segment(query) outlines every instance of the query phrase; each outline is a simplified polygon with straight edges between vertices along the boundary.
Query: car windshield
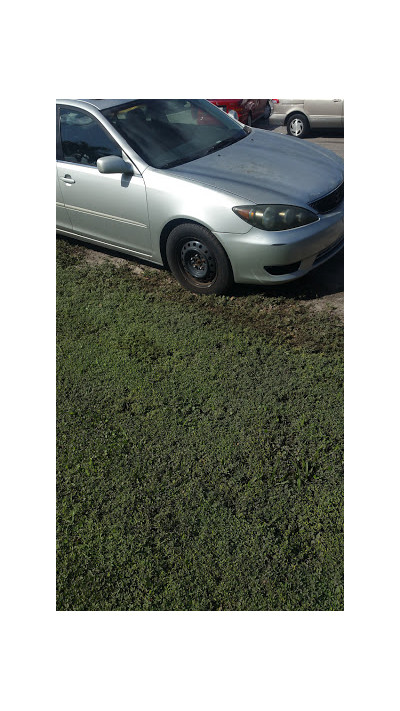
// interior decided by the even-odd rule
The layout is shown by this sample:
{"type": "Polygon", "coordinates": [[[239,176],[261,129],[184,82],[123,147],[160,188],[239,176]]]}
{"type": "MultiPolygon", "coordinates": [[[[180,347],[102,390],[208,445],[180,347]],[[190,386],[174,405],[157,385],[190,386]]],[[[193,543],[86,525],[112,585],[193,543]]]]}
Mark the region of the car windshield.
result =
{"type": "Polygon", "coordinates": [[[220,109],[204,100],[188,100],[138,100],[105,110],[102,113],[128,143],[136,153],[150,165],[157,168],[168,168],[188,162],[211,153],[246,137],[248,131],[220,109]]]}

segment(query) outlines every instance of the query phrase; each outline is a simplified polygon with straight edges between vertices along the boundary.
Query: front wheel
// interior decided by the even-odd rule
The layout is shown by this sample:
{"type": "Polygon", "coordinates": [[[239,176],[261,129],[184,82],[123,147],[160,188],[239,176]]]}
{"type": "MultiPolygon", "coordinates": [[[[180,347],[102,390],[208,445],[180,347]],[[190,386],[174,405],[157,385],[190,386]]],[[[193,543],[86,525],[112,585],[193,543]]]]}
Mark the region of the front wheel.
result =
{"type": "Polygon", "coordinates": [[[291,116],[287,124],[287,132],[288,134],[299,138],[303,138],[307,136],[309,132],[310,128],[309,123],[307,119],[302,113],[297,113],[291,116]]]}
{"type": "Polygon", "coordinates": [[[222,246],[210,231],[203,226],[190,223],[185,223],[174,228],[169,235],[166,247],[167,260],[172,273],[182,286],[193,293],[202,294],[220,294],[228,291],[232,285],[233,279],[231,267],[227,256],[222,246]]]}

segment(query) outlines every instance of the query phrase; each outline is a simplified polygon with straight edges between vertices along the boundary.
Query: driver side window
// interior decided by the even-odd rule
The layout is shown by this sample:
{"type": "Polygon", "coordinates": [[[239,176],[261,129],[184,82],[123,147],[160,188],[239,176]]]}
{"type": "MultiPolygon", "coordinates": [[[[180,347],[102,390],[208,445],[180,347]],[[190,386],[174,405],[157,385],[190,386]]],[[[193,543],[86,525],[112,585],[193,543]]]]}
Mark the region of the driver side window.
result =
{"type": "Polygon", "coordinates": [[[88,114],[75,109],[65,108],[61,108],[60,115],[60,126],[61,142],[64,160],[70,162],[95,166],[98,159],[108,155],[116,155],[122,157],[122,152],[120,148],[96,119],[88,114]]]}

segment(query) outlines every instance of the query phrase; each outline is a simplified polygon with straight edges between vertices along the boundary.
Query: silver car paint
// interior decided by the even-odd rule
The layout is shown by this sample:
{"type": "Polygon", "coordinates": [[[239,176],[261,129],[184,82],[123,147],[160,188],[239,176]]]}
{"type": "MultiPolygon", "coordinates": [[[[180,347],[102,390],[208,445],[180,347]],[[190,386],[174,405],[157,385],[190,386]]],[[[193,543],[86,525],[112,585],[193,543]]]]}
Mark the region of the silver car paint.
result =
{"type": "Polygon", "coordinates": [[[84,101],[63,100],[58,103],[86,110],[97,118],[114,138],[134,167],[134,176],[100,174],[96,167],[57,161],[57,230],[64,234],[72,234],[88,241],[112,247],[163,264],[160,240],[161,231],[174,220],[191,220],[204,225],[214,233],[228,253],[236,282],[263,284],[290,281],[311,269],[316,255],[337,243],[343,233],[343,205],[311,225],[281,232],[269,232],[253,228],[233,213],[232,207],[242,204],[283,203],[302,206],[330,192],[343,180],[343,161],[329,151],[256,129],[244,139],[213,154],[169,170],[159,170],[147,165],[113,128],[96,108],[84,101]],[[294,275],[272,276],[264,270],[264,265],[281,265],[301,261],[300,270],[294,275]],[[66,175],[76,182],[62,182],[66,175]]]}
{"type": "Polygon", "coordinates": [[[285,236],[277,232],[267,232],[253,228],[245,235],[229,235],[225,233],[215,234],[224,247],[230,259],[232,265],[235,281],[239,283],[285,283],[296,279],[304,275],[316,266],[315,262],[318,258],[318,265],[335,255],[343,247],[343,210],[337,210],[329,216],[324,216],[318,224],[318,233],[310,225],[294,230],[287,230],[285,236]],[[293,274],[277,275],[268,274],[264,269],[265,266],[277,266],[291,264],[300,261],[299,269],[293,274]],[[327,249],[326,257],[318,256],[327,249]]]}
{"type": "Polygon", "coordinates": [[[72,230],[72,224],[65,206],[60,184],[58,177],[58,168],[56,165],[56,224],[58,228],[66,230],[72,230]]]}
{"type": "Polygon", "coordinates": [[[58,175],[65,206],[69,214],[73,230],[78,233],[97,240],[105,239],[107,243],[131,249],[144,256],[152,257],[152,250],[149,235],[148,215],[145,184],[142,175],[101,174],[96,167],[69,163],[68,167],[63,163],[58,165],[58,175]],[[73,183],[63,183],[64,176],[69,176],[73,183]]]}

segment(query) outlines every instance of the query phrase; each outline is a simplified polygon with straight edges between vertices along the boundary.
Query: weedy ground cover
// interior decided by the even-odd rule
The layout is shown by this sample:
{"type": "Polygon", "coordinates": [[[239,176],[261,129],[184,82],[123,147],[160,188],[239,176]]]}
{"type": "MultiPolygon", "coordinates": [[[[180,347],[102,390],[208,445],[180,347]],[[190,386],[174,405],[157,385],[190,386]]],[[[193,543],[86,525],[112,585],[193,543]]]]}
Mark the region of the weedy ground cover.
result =
{"type": "Polygon", "coordinates": [[[84,248],[60,239],[57,245],[58,436],[57,475],[57,609],[62,610],[339,610],[343,608],[343,386],[342,323],[330,314],[312,312],[285,290],[260,290],[237,286],[229,297],[198,297],[183,291],[166,271],[149,271],[133,276],[128,264],[120,269],[108,263],[93,267],[84,262],[84,248]]]}

